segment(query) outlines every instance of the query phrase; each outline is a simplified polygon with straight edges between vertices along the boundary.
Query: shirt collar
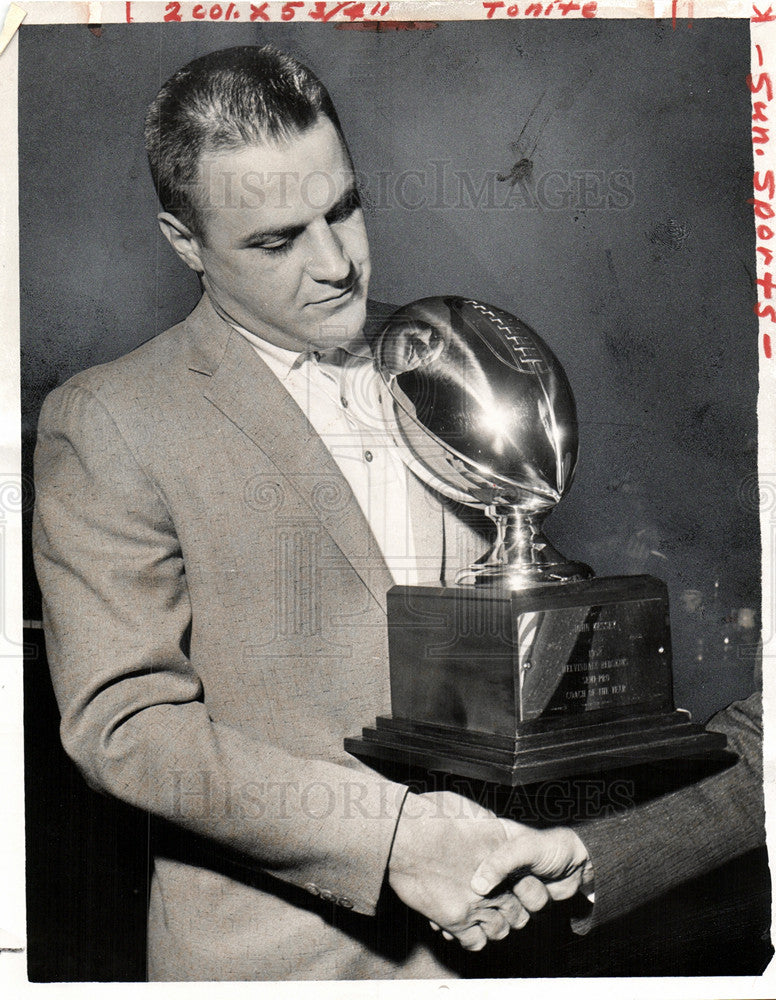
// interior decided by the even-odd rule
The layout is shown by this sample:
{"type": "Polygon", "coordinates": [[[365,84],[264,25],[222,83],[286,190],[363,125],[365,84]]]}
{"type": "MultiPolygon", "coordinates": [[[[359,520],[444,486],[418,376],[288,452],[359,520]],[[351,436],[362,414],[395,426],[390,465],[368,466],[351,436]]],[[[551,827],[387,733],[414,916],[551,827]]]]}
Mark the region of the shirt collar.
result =
{"type": "MultiPolygon", "coordinates": [[[[258,336],[241,325],[235,320],[217,303],[213,297],[209,296],[215,312],[233,329],[250,342],[265,362],[269,359],[274,362],[271,366],[281,380],[285,380],[289,374],[307,360],[318,362],[332,352],[322,352],[312,349],[300,352],[282,348],[258,336]]],[[[341,350],[349,355],[371,361],[372,357],[371,349],[361,330],[353,339],[336,350],[341,350]]]]}

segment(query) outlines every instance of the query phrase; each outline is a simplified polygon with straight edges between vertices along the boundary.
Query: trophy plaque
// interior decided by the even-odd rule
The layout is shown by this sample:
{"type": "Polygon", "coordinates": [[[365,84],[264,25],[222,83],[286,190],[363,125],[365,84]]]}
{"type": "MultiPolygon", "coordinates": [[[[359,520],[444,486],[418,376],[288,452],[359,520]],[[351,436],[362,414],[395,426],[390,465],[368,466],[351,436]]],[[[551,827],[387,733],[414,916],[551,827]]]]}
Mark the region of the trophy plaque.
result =
{"type": "Polygon", "coordinates": [[[578,434],[574,397],[561,365],[542,339],[516,317],[479,301],[451,296],[420,299],[392,314],[372,346],[384,386],[382,397],[386,420],[408,467],[442,496],[485,512],[495,525],[494,544],[477,562],[458,571],[453,586],[393,586],[387,595],[391,713],[345,743],[346,750],[370,763],[397,762],[512,786],[660,760],[720,756],[726,737],[699,727],[673,703],[668,595],[664,582],[649,576],[596,577],[587,565],[566,560],[543,535],[542,522],[570,488],[577,460],[578,434]]]}

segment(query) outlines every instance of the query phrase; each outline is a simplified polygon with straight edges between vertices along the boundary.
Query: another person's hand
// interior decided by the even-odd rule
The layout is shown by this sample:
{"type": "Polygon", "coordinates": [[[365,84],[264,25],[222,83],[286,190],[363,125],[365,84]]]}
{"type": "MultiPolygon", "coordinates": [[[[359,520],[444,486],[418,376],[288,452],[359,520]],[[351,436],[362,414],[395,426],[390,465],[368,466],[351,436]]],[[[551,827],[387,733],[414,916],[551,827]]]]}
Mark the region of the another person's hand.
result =
{"type": "Polygon", "coordinates": [[[508,934],[511,927],[520,928],[528,922],[529,915],[509,886],[502,892],[486,898],[472,889],[471,882],[475,867],[488,856],[501,857],[496,852],[507,843],[507,838],[527,829],[516,823],[500,819],[470,800],[451,792],[408,795],[399,820],[388,868],[389,884],[404,903],[427,917],[434,929],[440,930],[448,940],[457,939],[466,950],[480,950],[488,941],[501,939],[508,934]]]}
{"type": "Polygon", "coordinates": [[[540,830],[512,823],[507,829],[508,838],[480,863],[471,882],[471,888],[483,897],[487,897],[505,884],[511,886],[513,892],[525,910],[535,912],[543,907],[549,899],[558,900],[568,899],[580,890],[589,895],[594,891],[594,872],[586,847],[574,830],[563,827],[540,830]]]}

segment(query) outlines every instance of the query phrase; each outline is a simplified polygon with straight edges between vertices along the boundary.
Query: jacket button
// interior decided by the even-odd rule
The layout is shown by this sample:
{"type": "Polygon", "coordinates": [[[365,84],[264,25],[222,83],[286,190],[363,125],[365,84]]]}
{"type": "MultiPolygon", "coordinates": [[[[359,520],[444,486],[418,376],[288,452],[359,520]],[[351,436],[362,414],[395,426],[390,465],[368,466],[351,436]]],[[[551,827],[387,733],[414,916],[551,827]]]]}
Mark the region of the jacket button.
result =
{"type": "Polygon", "coordinates": [[[324,900],[330,902],[334,902],[336,899],[335,895],[330,891],[326,889],[321,889],[319,893],[320,897],[324,900]]]}
{"type": "Polygon", "coordinates": [[[312,894],[318,896],[320,893],[319,887],[314,883],[310,882],[305,885],[305,889],[312,894]]]}
{"type": "Polygon", "coordinates": [[[342,907],[348,909],[353,909],[354,905],[353,901],[347,897],[342,896],[338,900],[338,904],[342,907]]]}

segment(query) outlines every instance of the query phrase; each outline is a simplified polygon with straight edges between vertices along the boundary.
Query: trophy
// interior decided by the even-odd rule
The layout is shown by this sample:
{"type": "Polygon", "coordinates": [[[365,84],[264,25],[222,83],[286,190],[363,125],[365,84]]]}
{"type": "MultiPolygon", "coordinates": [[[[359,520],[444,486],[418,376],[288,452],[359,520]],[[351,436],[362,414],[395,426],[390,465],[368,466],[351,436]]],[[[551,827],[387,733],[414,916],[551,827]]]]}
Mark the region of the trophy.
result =
{"type": "Polygon", "coordinates": [[[543,340],[517,317],[477,300],[451,296],[420,299],[394,312],[373,343],[386,421],[408,467],[426,484],[450,500],[484,511],[496,526],[491,548],[474,564],[459,569],[453,586],[393,586],[387,595],[391,713],[344,744],[349,752],[370,762],[398,762],[510,786],[671,758],[718,756],[725,745],[724,735],[707,732],[673,704],[668,593],[664,582],[647,575],[597,578],[587,565],[565,559],[543,535],[543,521],[570,488],[577,460],[578,434],[574,398],[563,368],[543,340]]]}

